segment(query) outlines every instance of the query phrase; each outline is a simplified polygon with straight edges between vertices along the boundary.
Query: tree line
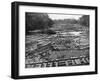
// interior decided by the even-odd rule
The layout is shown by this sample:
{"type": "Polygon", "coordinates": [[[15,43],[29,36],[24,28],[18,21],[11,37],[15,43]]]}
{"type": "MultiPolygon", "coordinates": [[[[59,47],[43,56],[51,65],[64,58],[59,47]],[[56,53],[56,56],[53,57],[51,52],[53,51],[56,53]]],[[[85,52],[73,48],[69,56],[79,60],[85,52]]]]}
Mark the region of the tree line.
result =
{"type": "MultiPolygon", "coordinates": [[[[77,20],[75,19],[71,19],[57,20],[53,20],[50,18],[49,17],[47,13],[29,13],[29,12],[25,14],[26,18],[25,16],[26,20],[25,19],[26,28],[26,34],[29,34],[29,31],[38,30],[49,30],[49,28],[54,27],[51,25],[55,24],[59,23],[57,24],[63,23],[64,24],[68,23],[73,24],[79,24],[84,26],[89,27],[89,15],[84,15],[77,20]]],[[[50,32],[52,32],[51,29],[50,32]]]]}
{"type": "Polygon", "coordinates": [[[26,33],[30,33],[28,32],[34,30],[40,30],[47,29],[51,27],[52,27],[53,23],[52,19],[49,18],[48,14],[44,13],[26,13],[26,33]]]}

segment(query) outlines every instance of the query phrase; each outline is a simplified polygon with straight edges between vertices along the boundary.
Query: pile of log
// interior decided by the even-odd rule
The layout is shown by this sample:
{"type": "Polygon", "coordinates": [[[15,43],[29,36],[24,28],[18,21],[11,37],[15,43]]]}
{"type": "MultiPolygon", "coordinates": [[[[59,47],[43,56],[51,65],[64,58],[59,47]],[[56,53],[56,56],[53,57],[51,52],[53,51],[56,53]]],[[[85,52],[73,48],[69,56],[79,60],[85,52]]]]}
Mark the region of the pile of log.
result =
{"type": "Polygon", "coordinates": [[[33,68],[46,67],[55,67],[68,66],[72,66],[85,65],[89,65],[89,57],[87,56],[84,57],[82,56],[78,57],[72,57],[69,59],[58,60],[47,62],[35,63],[25,64],[25,67],[28,68],[33,68]]]}

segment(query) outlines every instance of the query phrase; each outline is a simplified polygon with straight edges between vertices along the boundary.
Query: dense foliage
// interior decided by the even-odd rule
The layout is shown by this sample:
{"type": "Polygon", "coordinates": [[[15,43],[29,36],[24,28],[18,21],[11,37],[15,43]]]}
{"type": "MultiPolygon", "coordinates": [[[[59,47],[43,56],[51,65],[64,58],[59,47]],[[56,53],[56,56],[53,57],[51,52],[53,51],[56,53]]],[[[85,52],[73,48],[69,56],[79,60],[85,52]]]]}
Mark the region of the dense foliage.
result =
{"type": "Polygon", "coordinates": [[[83,15],[79,20],[79,22],[81,25],[89,27],[89,15],[83,15]]]}
{"type": "Polygon", "coordinates": [[[44,13],[26,13],[26,34],[30,33],[29,32],[29,31],[43,29],[47,29],[51,27],[53,23],[53,21],[49,18],[48,14],[44,13]]]}

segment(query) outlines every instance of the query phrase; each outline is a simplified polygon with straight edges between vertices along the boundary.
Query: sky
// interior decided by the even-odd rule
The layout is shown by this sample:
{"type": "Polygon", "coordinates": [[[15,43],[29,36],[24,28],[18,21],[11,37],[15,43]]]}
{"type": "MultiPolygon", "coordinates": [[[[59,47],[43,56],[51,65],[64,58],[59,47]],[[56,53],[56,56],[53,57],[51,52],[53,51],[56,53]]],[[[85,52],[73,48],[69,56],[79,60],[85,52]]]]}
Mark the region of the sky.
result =
{"type": "Polygon", "coordinates": [[[50,18],[54,20],[57,19],[79,19],[79,18],[83,16],[81,15],[69,15],[65,14],[67,15],[63,14],[48,14],[50,18]]]}

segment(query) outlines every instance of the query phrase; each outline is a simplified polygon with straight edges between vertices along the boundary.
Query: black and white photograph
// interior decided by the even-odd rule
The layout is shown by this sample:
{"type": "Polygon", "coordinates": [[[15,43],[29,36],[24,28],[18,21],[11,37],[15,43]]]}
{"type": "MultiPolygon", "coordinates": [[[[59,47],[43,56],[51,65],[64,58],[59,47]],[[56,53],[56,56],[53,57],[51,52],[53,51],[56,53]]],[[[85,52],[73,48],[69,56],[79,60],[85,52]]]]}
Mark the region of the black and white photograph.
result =
{"type": "Polygon", "coordinates": [[[15,79],[34,78],[50,77],[63,76],[81,75],[92,74],[97,74],[97,7],[92,6],[70,5],[53,4],[43,3],[20,2],[13,2],[12,5],[12,51],[11,62],[12,66],[11,73],[11,77],[15,79]]]}
{"type": "Polygon", "coordinates": [[[89,59],[90,61],[89,56],[90,58],[89,51],[90,46],[89,43],[89,15],[74,14],[70,14],[50,13],[42,13],[30,12],[26,12],[25,15],[25,23],[26,31],[25,38],[25,68],[33,68],[56,67],[60,67],[77,66],[83,66],[88,65],[90,64],[89,59]]]}

